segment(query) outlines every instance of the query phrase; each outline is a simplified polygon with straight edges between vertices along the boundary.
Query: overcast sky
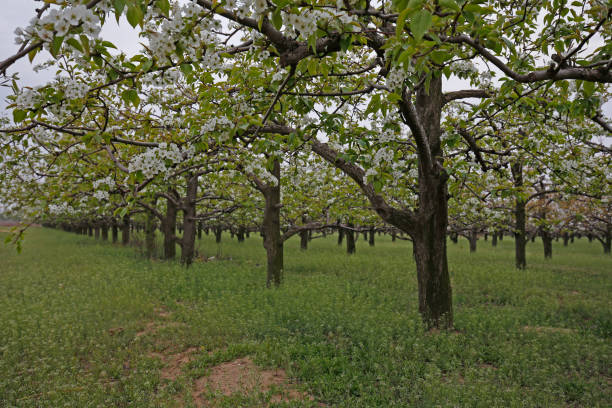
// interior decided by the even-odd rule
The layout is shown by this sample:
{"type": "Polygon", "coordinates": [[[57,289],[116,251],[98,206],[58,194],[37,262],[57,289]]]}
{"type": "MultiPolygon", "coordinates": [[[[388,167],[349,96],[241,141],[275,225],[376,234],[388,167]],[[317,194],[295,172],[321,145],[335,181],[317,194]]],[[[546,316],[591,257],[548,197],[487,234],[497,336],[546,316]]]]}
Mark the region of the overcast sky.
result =
{"type": "MultiPolygon", "coordinates": [[[[1,11],[0,16],[0,61],[16,53],[18,46],[14,41],[14,29],[27,26],[29,21],[35,14],[35,9],[44,3],[31,0],[0,0],[1,11]]],[[[129,55],[133,54],[140,48],[138,35],[124,19],[117,25],[114,18],[109,18],[101,34],[107,40],[112,42],[129,55]]],[[[48,70],[37,73],[33,72],[29,59],[26,56],[9,68],[8,73],[18,72],[20,77],[20,87],[24,85],[34,86],[44,84],[54,77],[54,69],[48,70]]],[[[469,82],[458,80],[444,82],[445,91],[469,88],[469,82]]],[[[11,116],[6,112],[2,113],[7,105],[6,96],[12,94],[12,89],[0,86],[0,114],[11,116]]],[[[35,57],[34,64],[39,64],[46,61],[50,56],[46,51],[35,57]]],[[[612,102],[604,105],[604,114],[612,119],[612,102]]]]}

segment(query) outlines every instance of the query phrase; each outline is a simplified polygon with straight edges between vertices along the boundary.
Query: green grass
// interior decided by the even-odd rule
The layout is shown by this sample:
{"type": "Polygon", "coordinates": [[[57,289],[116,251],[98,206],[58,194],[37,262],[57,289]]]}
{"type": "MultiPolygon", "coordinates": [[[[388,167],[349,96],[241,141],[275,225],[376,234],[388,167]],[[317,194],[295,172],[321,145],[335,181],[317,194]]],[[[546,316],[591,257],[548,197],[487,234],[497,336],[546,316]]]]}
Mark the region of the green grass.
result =
{"type": "MultiPolygon", "coordinates": [[[[544,260],[540,242],[528,244],[528,271],[514,270],[512,241],[507,237],[495,248],[481,239],[477,253],[470,254],[465,240],[449,245],[449,263],[453,283],[456,332],[425,332],[419,320],[415,270],[409,242],[380,237],[372,249],[360,237],[356,256],[347,256],[334,237],[313,240],[307,252],[300,251],[297,238],[285,244],[285,284],[279,289],[265,290],[265,257],[259,236],[252,235],[243,245],[225,235],[219,248],[210,235],[200,241],[200,254],[218,259],[183,269],[177,263],[144,260],[133,250],[54,230],[33,229],[28,235],[21,254],[6,246],[0,246],[0,407],[179,407],[178,400],[190,407],[190,385],[215,365],[249,354],[260,367],[280,367],[318,402],[335,407],[525,407],[609,407],[612,400],[612,314],[610,298],[612,291],[612,260],[597,243],[580,240],[566,248],[555,242],[552,260],[544,260]],[[175,381],[160,379],[163,362],[149,355],[153,352],[177,353],[190,347],[199,347],[196,357],[175,381]],[[150,322],[157,322],[158,331],[136,336],[150,322]],[[172,312],[169,317],[158,315],[158,307],[172,312]]],[[[218,399],[219,406],[262,406],[268,397],[259,395],[218,399]]],[[[284,406],[318,406],[309,402],[294,401],[284,406]]]]}

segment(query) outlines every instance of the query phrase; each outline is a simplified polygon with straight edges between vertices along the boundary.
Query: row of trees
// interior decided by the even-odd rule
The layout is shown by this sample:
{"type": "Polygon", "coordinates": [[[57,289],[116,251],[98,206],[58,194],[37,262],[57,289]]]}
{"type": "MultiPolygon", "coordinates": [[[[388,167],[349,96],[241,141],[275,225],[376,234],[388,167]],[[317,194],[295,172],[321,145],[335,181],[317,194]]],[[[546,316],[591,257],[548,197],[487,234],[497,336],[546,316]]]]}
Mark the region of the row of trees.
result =
{"type": "Polygon", "coordinates": [[[447,232],[511,226],[517,240],[517,267],[524,268],[528,213],[546,243],[554,213],[582,214],[575,222],[597,219],[609,239],[610,149],[598,140],[612,130],[599,109],[609,96],[612,60],[612,7],[603,3],[525,2],[519,7],[511,2],[397,0],[392,3],[363,1],[193,1],[186,4],[164,0],[47,1],[29,27],[16,31],[22,48],[0,64],[0,74],[20,58],[47,50],[53,58],[46,65],[57,69],[57,79],[43,87],[19,89],[14,81],[13,123],[3,129],[3,196],[12,198],[21,211],[34,218],[48,214],[77,216],[111,214],[120,218],[142,209],[149,221],[159,219],[168,248],[180,243],[183,263],[192,262],[197,224],[233,216],[237,225],[261,225],[268,258],[268,284],[281,284],[284,240],[302,231],[340,225],[351,232],[356,224],[393,228],[412,239],[419,290],[419,310],[428,326],[452,327],[452,296],[446,254],[447,232]],[[141,53],[129,57],[99,36],[100,28],[111,17],[125,17],[146,42],[141,53]],[[444,92],[444,83],[458,79],[470,84],[469,89],[444,92]],[[178,212],[183,217],[181,238],[172,231],[178,212]]]}

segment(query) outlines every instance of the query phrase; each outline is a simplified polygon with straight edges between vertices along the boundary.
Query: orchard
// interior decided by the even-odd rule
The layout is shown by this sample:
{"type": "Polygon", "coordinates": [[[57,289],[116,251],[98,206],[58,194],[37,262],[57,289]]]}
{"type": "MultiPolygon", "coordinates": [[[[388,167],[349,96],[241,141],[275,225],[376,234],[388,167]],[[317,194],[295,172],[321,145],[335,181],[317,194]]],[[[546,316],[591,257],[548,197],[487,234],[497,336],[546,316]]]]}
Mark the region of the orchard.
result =
{"type": "MultiPolygon", "coordinates": [[[[255,0],[47,0],[27,3],[32,16],[28,26],[14,27],[14,51],[0,57],[0,84],[7,95],[0,123],[0,215],[20,223],[4,231],[9,271],[0,281],[21,293],[37,280],[71,279],[94,299],[126,301],[123,324],[102,308],[67,342],[78,348],[78,336],[89,346],[55,358],[94,361],[96,347],[129,364],[116,370],[98,356],[84,384],[43,385],[26,365],[0,366],[0,402],[13,406],[203,406],[605,406],[610,400],[610,311],[612,216],[611,94],[612,68],[612,4],[605,1],[394,0],[390,2],[255,0]],[[288,383],[247,386],[247,397],[215,391],[214,375],[224,364],[249,354],[261,365],[288,369],[288,383]],[[84,253],[82,276],[70,275],[54,257],[57,253],[84,253]],[[95,346],[89,335],[107,325],[121,325],[120,334],[95,346]],[[38,251],[59,270],[37,277],[32,251],[38,251]],[[153,306],[164,309],[153,318],[179,320],[140,327],[153,306]],[[107,38],[113,29],[132,34],[137,47],[107,38]],[[522,368],[509,363],[529,336],[538,344],[516,358],[522,368]],[[26,83],[23,71],[46,73],[47,82],[26,83]],[[190,346],[191,354],[172,361],[171,346],[190,346]],[[159,364],[182,369],[182,376],[150,366],[156,352],[159,364]],[[107,264],[108,282],[100,287],[97,265],[107,264]],[[563,350],[542,351],[559,336],[563,350]],[[479,307],[496,317],[494,323],[476,312],[479,307]],[[93,292],[117,286],[117,295],[93,292]],[[541,357],[540,373],[530,365],[541,357]],[[204,381],[210,394],[195,388],[204,381]],[[497,349],[485,340],[494,334],[497,349]],[[305,293],[321,306],[307,304],[305,293]],[[470,394],[480,383],[486,390],[470,394]]],[[[8,358],[25,345],[18,314],[4,316],[10,324],[0,349],[8,358]]],[[[80,320],[72,315],[60,326],[74,328],[80,320]]],[[[58,300],[48,306],[57,313],[67,306],[58,300]]],[[[33,355],[48,347],[31,343],[33,355]]],[[[15,306],[10,295],[0,303],[15,306]]]]}

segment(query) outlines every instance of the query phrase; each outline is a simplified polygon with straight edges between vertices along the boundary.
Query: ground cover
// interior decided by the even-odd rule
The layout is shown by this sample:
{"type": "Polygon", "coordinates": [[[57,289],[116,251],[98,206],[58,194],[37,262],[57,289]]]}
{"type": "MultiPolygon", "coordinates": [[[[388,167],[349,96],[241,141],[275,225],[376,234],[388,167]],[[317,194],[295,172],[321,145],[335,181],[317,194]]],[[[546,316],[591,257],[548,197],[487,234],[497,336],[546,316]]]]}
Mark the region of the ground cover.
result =
{"type": "Polygon", "coordinates": [[[544,260],[540,241],[528,244],[528,271],[514,270],[512,240],[506,238],[495,248],[481,239],[477,253],[470,254],[465,240],[449,245],[449,263],[453,282],[456,331],[431,333],[423,330],[417,309],[416,276],[409,242],[380,237],[372,249],[360,238],[356,254],[348,257],[332,237],[311,241],[308,251],[300,251],[297,238],[286,243],[285,282],[280,289],[265,290],[265,256],[259,236],[252,235],[242,245],[225,235],[219,247],[206,235],[199,243],[199,261],[187,270],[176,263],[142,259],[134,250],[59,231],[35,228],[28,234],[21,254],[3,245],[0,252],[0,407],[175,407],[202,406],[235,407],[285,406],[304,407],[472,406],[479,407],[559,406],[608,407],[612,396],[612,304],[612,259],[602,253],[600,244],[582,239],[567,247],[555,242],[552,260],[544,260]]]}

